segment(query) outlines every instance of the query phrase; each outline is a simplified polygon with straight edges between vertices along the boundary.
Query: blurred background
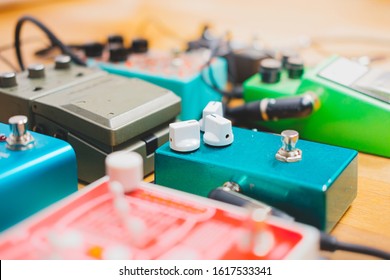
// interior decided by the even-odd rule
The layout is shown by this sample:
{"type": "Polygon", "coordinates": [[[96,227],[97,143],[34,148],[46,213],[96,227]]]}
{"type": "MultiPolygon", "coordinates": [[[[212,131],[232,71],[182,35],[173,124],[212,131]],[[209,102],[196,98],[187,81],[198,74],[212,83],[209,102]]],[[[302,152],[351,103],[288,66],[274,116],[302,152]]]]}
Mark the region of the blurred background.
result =
{"type": "MultiPolygon", "coordinates": [[[[9,70],[11,64],[16,66],[12,48],[15,24],[22,15],[31,15],[36,17],[58,36],[65,43],[72,44],[96,41],[104,42],[109,34],[120,34],[128,41],[135,37],[142,36],[148,39],[152,48],[170,49],[175,48],[184,48],[187,41],[198,38],[204,25],[209,25],[214,36],[223,36],[228,33],[234,41],[245,43],[253,41],[263,46],[278,48],[297,48],[306,55],[307,64],[316,63],[325,56],[336,54],[352,57],[367,56],[378,63],[387,61],[390,47],[390,35],[388,31],[390,24],[390,0],[346,0],[342,1],[328,0],[313,1],[305,0],[284,1],[244,0],[239,1],[227,0],[173,1],[141,0],[64,0],[60,1],[28,0],[0,1],[0,56],[1,54],[0,71],[9,70]]],[[[27,24],[22,30],[23,49],[27,64],[36,59],[31,53],[35,50],[42,48],[43,44],[48,42],[45,35],[33,25],[27,24]]]]}

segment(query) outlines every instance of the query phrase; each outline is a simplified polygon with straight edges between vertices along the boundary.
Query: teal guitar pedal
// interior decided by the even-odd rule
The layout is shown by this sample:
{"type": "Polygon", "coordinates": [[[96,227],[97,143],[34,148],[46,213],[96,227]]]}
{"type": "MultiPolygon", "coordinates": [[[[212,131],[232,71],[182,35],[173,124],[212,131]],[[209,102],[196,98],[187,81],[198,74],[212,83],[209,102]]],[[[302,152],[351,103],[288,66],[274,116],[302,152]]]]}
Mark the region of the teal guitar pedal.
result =
{"type": "Polygon", "coordinates": [[[37,133],[27,131],[27,118],[24,116],[15,116],[10,118],[10,127],[4,124],[0,123],[0,215],[0,232],[23,220],[42,209],[76,191],[78,187],[76,157],[74,151],[69,144],[64,141],[37,133]]]}
{"type": "Polygon", "coordinates": [[[356,196],[357,192],[357,152],[354,150],[302,140],[297,141],[297,135],[291,134],[291,130],[285,131],[282,144],[280,135],[272,134],[233,127],[234,141],[229,146],[215,147],[208,145],[201,141],[200,146],[197,150],[190,152],[177,152],[171,149],[168,142],[156,150],[155,163],[155,183],[202,196],[207,197],[210,192],[228,182],[234,183],[242,194],[258,200],[284,211],[300,222],[312,225],[321,230],[330,231],[346,211],[356,196]],[[292,138],[291,143],[285,140],[292,138]]]}
{"type": "Polygon", "coordinates": [[[194,51],[173,54],[168,52],[149,51],[144,53],[138,53],[130,54],[124,61],[116,62],[111,62],[104,58],[99,60],[94,58],[89,60],[89,65],[96,65],[107,72],[128,77],[139,78],[172,91],[181,98],[181,112],[179,116],[180,120],[200,119],[203,108],[207,105],[209,101],[220,101],[222,96],[217,89],[224,89],[227,83],[227,63],[225,59],[221,58],[214,58],[211,63],[206,67],[208,60],[206,50],[198,50],[194,51]]]}

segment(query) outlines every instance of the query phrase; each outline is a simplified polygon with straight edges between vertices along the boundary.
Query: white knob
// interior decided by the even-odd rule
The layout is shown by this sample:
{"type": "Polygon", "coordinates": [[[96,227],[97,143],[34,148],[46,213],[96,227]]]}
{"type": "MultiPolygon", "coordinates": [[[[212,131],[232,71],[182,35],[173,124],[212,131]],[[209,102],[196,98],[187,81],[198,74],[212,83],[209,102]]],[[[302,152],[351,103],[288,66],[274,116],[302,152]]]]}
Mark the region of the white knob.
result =
{"type": "Polygon", "coordinates": [[[231,121],[223,117],[218,115],[213,114],[207,116],[205,120],[205,132],[203,138],[204,142],[209,145],[214,146],[224,146],[229,145],[233,142],[234,138],[231,121]]]}
{"type": "Polygon", "coordinates": [[[169,126],[169,134],[170,148],[175,151],[182,152],[190,152],[195,150],[200,147],[200,129],[199,122],[195,120],[190,120],[186,121],[172,123],[169,126]]]}
{"type": "Polygon", "coordinates": [[[121,184],[125,192],[129,192],[137,188],[139,183],[143,180],[143,160],[142,156],[137,153],[133,152],[118,151],[112,153],[107,156],[105,161],[106,169],[106,174],[108,175],[110,182],[117,182],[121,184]]]}
{"type": "Polygon", "coordinates": [[[210,101],[203,110],[202,117],[203,118],[199,121],[200,125],[200,130],[203,131],[204,131],[204,124],[205,120],[208,115],[214,114],[218,115],[223,116],[223,110],[222,103],[217,101],[210,101]]]}

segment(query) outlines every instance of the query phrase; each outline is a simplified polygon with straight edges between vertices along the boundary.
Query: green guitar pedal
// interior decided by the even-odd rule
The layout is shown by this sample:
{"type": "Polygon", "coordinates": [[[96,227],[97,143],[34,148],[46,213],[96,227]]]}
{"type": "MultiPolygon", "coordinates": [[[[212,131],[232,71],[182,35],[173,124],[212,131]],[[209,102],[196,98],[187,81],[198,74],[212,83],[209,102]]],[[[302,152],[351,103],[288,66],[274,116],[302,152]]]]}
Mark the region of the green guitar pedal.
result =
{"type": "Polygon", "coordinates": [[[278,100],[287,97],[299,96],[305,93],[310,92],[318,98],[319,106],[309,116],[296,118],[265,120],[259,116],[259,125],[278,133],[286,129],[293,129],[298,130],[302,138],[315,141],[354,149],[390,158],[390,72],[369,68],[349,59],[334,56],[329,59],[314,69],[306,69],[301,79],[288,79],[283,72],[280,79],[273,83],[262,82],[257,74],[244,82],[244,96],[245,102],[251,102],[255,100],[270,99],[278,100]]]}

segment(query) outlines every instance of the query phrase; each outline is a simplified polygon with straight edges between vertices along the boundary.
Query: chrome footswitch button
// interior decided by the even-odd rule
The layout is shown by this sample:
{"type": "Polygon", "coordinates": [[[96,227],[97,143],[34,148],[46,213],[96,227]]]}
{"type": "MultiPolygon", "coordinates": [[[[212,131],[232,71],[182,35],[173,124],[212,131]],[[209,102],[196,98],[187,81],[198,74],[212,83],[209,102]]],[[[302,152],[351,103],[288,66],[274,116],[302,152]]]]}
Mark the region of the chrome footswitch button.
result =
{"type": "Polygon", "coordinates": [[[295,148],[296,144],[297,143],[299,138],[299,134],[297,131],[291,130],[286,130],[281,132],[281,134],[283,146],[279,149],[275,156],[277,160],[284,162],[296,162],[301,160],[302,158],[302,151],[299,149],[295,148]]]}
{"type": "Polygon", "coordinates": [[[27,126],[28,120],[26,116],[18,115],[10,118],[9,122],[11,133],[7,139],[7,148],[11,150],[24,150],[31,149],[35,144],[35,140],[31,134],[27,130],[27,126]]]}

